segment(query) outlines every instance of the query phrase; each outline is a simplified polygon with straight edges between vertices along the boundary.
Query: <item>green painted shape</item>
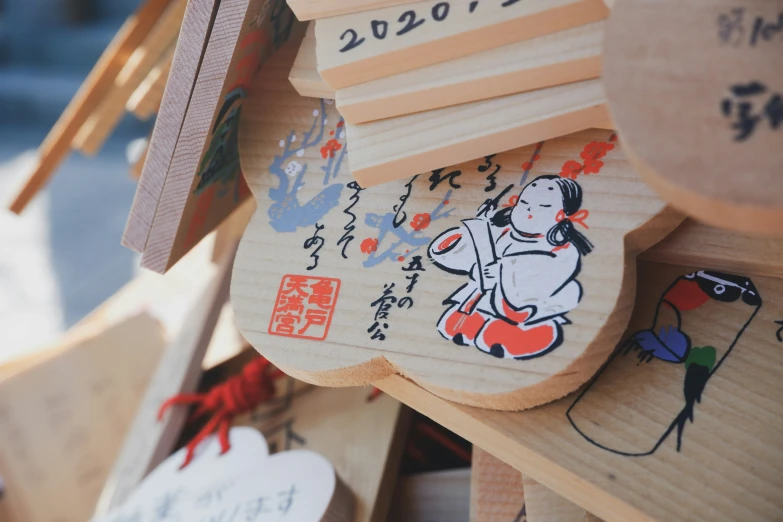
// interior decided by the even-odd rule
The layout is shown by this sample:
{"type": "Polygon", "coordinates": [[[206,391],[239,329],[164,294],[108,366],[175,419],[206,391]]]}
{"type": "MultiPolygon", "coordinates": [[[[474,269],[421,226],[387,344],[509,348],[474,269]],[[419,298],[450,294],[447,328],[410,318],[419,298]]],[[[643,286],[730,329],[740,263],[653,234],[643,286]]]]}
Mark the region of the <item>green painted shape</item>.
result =
{"type": "Polygon", "coordinates": [[[691,363],[706,367],[711,372],[716,362],[716,349],[711,346],[705,346],[703,347],[694,347],[691,349],[685,362],[686,372],[691,363]]]}

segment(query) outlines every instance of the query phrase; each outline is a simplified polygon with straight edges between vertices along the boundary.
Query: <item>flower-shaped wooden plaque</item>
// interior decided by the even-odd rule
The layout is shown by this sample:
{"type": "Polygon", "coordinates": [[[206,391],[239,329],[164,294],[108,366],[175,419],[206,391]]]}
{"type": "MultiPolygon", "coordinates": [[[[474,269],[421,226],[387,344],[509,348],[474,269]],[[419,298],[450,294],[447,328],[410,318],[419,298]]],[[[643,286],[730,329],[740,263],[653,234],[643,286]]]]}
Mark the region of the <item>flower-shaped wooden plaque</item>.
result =
{"type": "Polygon", "coordinates": [[[232,300],[241,331],[258,350],[293,376],[316,384],[332,386],[363,385],[397,372],[439,395],[458,402],[496,409],[524,409],[551,401],[577,389],[596,372],[615,347],[629,320],[635,291],[635,255],[668,234],[681,220],[633,173],[611,130],[591,130],[364,190],[351,178],[343,121],[331,101],[299,97],[285,80],[291,61],[284,52],[262,70],[243,116],[240,143],[242,165],[258,206],[241,243],[234,266],[232,300]]]}

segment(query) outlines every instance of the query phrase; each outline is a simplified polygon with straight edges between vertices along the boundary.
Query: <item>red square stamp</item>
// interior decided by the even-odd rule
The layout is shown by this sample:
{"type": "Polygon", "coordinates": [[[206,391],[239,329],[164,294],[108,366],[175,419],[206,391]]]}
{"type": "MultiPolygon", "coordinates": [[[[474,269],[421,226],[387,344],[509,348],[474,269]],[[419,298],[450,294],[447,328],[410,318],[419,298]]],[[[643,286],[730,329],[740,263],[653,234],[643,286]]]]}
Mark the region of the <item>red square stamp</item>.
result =
{"type": "Polygon", "coordinates": [[[288,274],[282,278],[268,330],[268,334],[319,340],[326,339],[335,308],[340,287],[340,279],[288,274]]]}

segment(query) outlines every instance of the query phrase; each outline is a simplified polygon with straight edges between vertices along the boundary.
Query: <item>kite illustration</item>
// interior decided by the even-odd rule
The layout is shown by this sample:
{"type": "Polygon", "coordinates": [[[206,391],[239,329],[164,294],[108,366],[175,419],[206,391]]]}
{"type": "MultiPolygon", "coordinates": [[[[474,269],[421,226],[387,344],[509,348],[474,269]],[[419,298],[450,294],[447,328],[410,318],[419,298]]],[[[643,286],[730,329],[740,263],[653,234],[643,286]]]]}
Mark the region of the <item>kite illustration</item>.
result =
{"type": "Polygon", "coordinates": [[[701,403],[709,380],[729,355],[762,306],[762,299],[752,281],[746,277],[703,270],[679,277],[667,289],[659,300],[650,329],[636,332],[620,345],[608,362],[580,394],[566,413],[572,425],[589,442],[606,450],[626,456],[641,456],[653,454],[672,432],[676,432],[676,450],[681,451],[686,424],[697,420],[697,404],[701,403]],[[671,419],[665,430],[660,434],[658,422],[638,422],[648,412],[654,412],[655,417],[671,419]],[[640,412],[640,405],[648,410],[640,412]]]}

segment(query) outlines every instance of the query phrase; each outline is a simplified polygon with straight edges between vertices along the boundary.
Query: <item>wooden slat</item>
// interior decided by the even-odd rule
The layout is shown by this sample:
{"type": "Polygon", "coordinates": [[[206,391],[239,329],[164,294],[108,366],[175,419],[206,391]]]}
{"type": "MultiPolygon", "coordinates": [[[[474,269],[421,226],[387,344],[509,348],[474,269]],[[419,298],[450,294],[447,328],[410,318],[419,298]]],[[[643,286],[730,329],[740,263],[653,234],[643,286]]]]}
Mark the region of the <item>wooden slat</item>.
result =
{"type": "Polygon", "coordinates": [[[304,38],[301,44],[292,68],[289,75],[289,80],[299,94],[306,97],[327,98],[334,99],[335,93],[323,80],[317,70],[315,42],[315,25],[312,21],[308,27],[304,38]]]}
{"type": "Polygon", "coordinates": [[[287,0],[288,4],[294,12],[299,20],[304,21],[370,10],[374,10],[390,6],[408,3],[411,0],[287,0]]]}
{"type": "Polygon", "coordinates": [[[200,67],[208,36],[211,31],[216,11],[216,0],[190,0],[186,10],[170,73],[170,79],[167,83],[150,142],[148,156],[131,208],[127,224],[121,242],[125,246],[139,252],[144,250],[165,182],[172,157],[191,98],[194,83],[200,67]]]}
{"type": "Polygon", "coordinates": [[[697,266],[707,269],[720,270],[749,275],[756,275],[783,278],[783,239],[749,236],[733,231],[722,230],[688,219],[676,230],[662,241],[640,256],[642,260],[676,265],[697,266]]]}
{"type": "Polygon", "coordinates": [[[18,517],[7,522],[58,520],[65,522],[79,522],[89,519],[112,462],[120,448],[122,439],[139,403],[138,391],[146,386],[163,349],[164,343],[162,326],[148,314],[139,314],[89,337],[48,359],[0,382],[0,466],[8,488],[1,503],[9,502],[18,517]]]}
{"type": "Polygon", "coordinates": [[[137,117],[144,120],[151,118],[158,110],[160,107],[174,57],[176,46],[172,45],[166,52],[135,91],[126,104],[126,110],[132,113],[137,117]]]}
{"type": "Polygon", "coordinates": [[[526,502],[522,473],[478,447],[474,445],[472,457],[471,479],[470,522],[525,522],[526,502]]]}
{"type": "Polygon", "coordinates": [[[188,0],[173,0],[159,19],[144,42],[134,52],[116,78],[113,88],[109,91],[96,110],[79,130],[72,143],[73,147],[88,155],[96,154],[124,115],[127,102],[155,65],[175,41],[181,27],[188,0]]]}
{"type": "MultiPolygon", "coordinates": [[[[755,305],[709,300],[704,312],[682,311],[683,328],[695,346],[714,346],[723,353],[738,338],[732,350],[707,383],[694,407],[693,420],[685,419],[680,449],[671,407],[683,408],[685,404],[684,383],[685,365],[655,360],[647,363],[630,354],[623,373],[609,368],[603,387],[585,393],[580,411],[574,410],[570,418],[596,442],[611,448],[637,445],[649,451],[656,439],[665,435],[670,425],[675,427],[650,455],[629,457],[593,444],[575,429],[566,413],[576,403],[577,394],[526,412],[501,413],[458,405],[438,398],[397,375],[376,383],[380,388],[467,439],[482,446],[534,480],[608,522],[685,520],[697,513],[701,518],[717,521],[763,521],[783,518],[783,499],[777,494],[783,486],[783,448],[778,434],[783,430],[783,405],[777,398],[782,392],[783,351],[776,336],[783,313],[783,279],[750,276],[764,303],[753,317],[755,305]],[[751,316],[748,327],[741,329],[751,316]]],[[[637,304],[624,339],[657,325],[652,320],[662,295],[678,276],[693,272],[695,268],[640,262],[637,304]]]]}
{"type": "Polygon", "coordinates": [[[554,87],[384,120],[357,125],[346,125],[351,148],[349,160],[352,173],[361,186],[365,188],[470,160],[594,127],[608,119],[602,87],[599,80],[588,80],[581,82],[554,87]]]}
{"type": "Polygon", "coordinates": [[[585,510],[569,501],[528,477],[523,477],[525,497],[527,522],[586,522],[587,514],[585,510]]]}
{"type": "MultiPolygon", "coordinates": [[[[224,0],[220,4],[198,78],[194,86],[191,107],[187,112],[155,214],[142,258],[142,266],[163,274],[197,243],[217,226],[250,195],[239,168],[239,155],[235,145],[243,99],[258,69],[268,56],[288,39],[294,19],[283,0],[274,0],[272,5],[259,0],[224,0]]],[[[298,48],[305,28],[299,25],[298,39],[290,44],[298,48]]]]}
{"type": "Polygon", "coordinates": [[[435,0],[426,0],[400,6],[318,20],[316,24],[317,56],[318,69],[325,82],[334,89],[338,89],[514,43],[605,19],[609,11],[601,0],[527,0],[523,2],[439,2],[435,0]]]}
{"type": "Polygon", "coordinates": [[[227,218],[219,225],[215,231],[215,240],[212,258],[215,263],[219,262],[227,253],[233,250],[243,235],[248,223],[255,212],[256,206],[254,198],[248,198],[227,218]]]}
{"type": "Polygon", "coordinates": [[[520,42],[345,88],[336,90],[336,104],[347,123],[357,124],[534,90],[599,77],[601,66],[601,48],[603,37],[603,22],[595,22],[587,25],[520,42]]]}
{"type": "Polygon", "coordinates": [[[39,156],[31,174],[9,206],[11,211],[18,214],[22,212],[31,199],[41,190],[68,154],[73,139],[107,93],[113,86],[115,79],[133,52],[142,42],[168,4],[170,0],[147,0],[140,9],[126,21],[105,51],[40,147],[38,151],[39,156]]]}
{"type": "Polygon", "coordinates": [[[122,505],[144,476],[167,457],[174,448],[189,413],[188,408],[173,408],[160,423],[157,418],[157,411],[165,400],[178,394],[195,392],[201,375],[202,361],[209,345],[222,308],[227,299],[233,255],[228,255],[221,261],[221,265],[205,292],[195,300],[186,317],[185,324],[178,336],[166,348],[141,402],[132,424],[124,438],[125,442],[108,477],[98,504],[97,514],[106,513],[122,505]]]}

